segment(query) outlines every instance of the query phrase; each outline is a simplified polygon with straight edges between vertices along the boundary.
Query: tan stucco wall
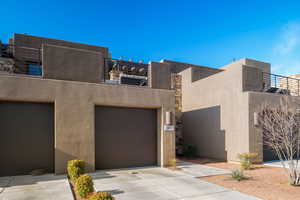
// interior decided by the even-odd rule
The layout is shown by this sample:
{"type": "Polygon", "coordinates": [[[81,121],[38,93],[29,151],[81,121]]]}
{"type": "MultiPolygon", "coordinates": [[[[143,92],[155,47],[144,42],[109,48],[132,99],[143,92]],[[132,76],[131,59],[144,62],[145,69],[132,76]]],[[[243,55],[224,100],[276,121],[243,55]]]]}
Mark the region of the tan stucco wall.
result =
{"type": "Polygon", "coordinates": [[[259,161],[263,161],[263,144],[262,131],[254,125],[254,113],[259,113],[262,108],[263,104],[278,106],[280,105],[280,101],[288,102],[291,107],[299,110],[300,106],[300,97],[298,96],[290,96],[274,94],[270,93],[254,92],[247,92],[247,93],[249,100],[249,148],[250,152],[257,152],[259,156],[259,161]]]}
{"type": "Polygon", "coordinates": [[[223,67],[223,71],[193,82],[193,68],[189,68],[181,72],[182,78],[182,97],[183,119],[183,126],[185,142],[195,144],[198,148],[198,155],[222,159],[226,159],[229,161],[237,161],[237,153],[254,152],[258,153],[259,157],[257,161],[263,161],[263,145],[261,131],[254,126],[254,112],[258,112],[262,104],[267,103],[272,105],[278,105],[281,98],[285,97],[295,106],[300,106],[300,97],[285,96],[261,92],[263,83],[268,80],[263,78],[263,72],[270,72],[270,64],[249,59],[243,59],[223,67]]]}
{"type": "Polygon", "coordinates": [[[180,73],[182,77],[183,127],[184,140],[188,143],[195,144],[198,149],[198,155],[203,156],[227,160],[234,161],[238,153],[249,151],[248,136],[248,99],[246,94],[242,93],[243,89],[243,65],[238,65],[235,67],[229,68],[223,71],[208,77],[192,82],[192,69],[190,68],[180,73]]]}
{"type": "Polygon", "coordinates": [[[104,58],[101,52],[97,52],[60,46],[49,45],[45,44],[42,46],[43,74],[43,78],[49,79],[81,81],[84,82],[99,83],[103,82],[104,78],[104,58]]]}
{"type": "Polygon", "coordinates": [[[55,102],[55,173],[64,173],[66,168],[66,164],[68,160],[76,158],[82,159],[86,161],[88,170],[92,171],[95,169],[94,112],[95,105],[105,105],[131,107],[154,108],[158,108],[158,153],[158,164],[162,166],[167,165],[170,159],[175,157],[175,136],[173,131],[163,132],[163,126],[165,119],[165,112],[168,111],[174,112],[174,91],[121,85],[114,85],[87,83],[79,82],[55,80],[36,78],[32,78],[24,76],[8,76],[4,75],[0,77],[0,85],[5,86],[0,88],[0,100],[13,101],[40,102],[55,102]]]}
{"type": "Polygon", "coordinates": [[[154,62],[150,62],[148,68],[148,81],[149,87],[153,88],[162,89],[171,89],[171,72],[170,65],[162,63],[154,62]]]}
{"type": "Polygon", "coordinates": [[[110,56],[110,54],[107,48],[99,46],[85,44],[67,41],[54,39],[46,38],[35,36],[24,34],[14,34],[13,39],[10,39],[11,44],[13,44],[13,55],[15,59],[16,67],[16,72],[18,73],[27,74],[27,61],[39,63],[39,65],[42,61],[42,52],[41,54],[42,45],[46,44],[51,45],[61,46],[78,49],[96,52],[100,53],[106,58],[110,56]]]}
{"type": "Polygon", "coordinates": [[[62,46],[79,49],[85,50],[94,51],[102,53],[103,56],[107,57],[109,53],[108,48],[99,46],[91,45],[80,43],[61,40],[54,39],[35,36],[24,34],[14,34],[14,39],[13,37],[15,48],[14,56],[19,59],[29,56],[28,52],[31,53],[30,57],[32,57],[32,51],[30,52],[29,50],[30,48],[37,49],[41,49],[43,44],[62,46]],[[19,48],[20,47],[28,47],[29,49],[19,48]]]}
{"type": "Polygon", "coordinates": [[[233,67],[242,65],[249,66],[255,68],[260,69],[264,72],[270,73],[271,66],[270,63],[268,63],[251,59],[245,58],[239,60],[224,66],[219,69],[221,69],[226,70],[233,67]]]}
{"type": "Polygon", "coordinates": [[[185,63],[175,61],[167,60],[163,60],[160,62],[168,64],[171,66],[171,72],[176,74],[181,72],[189,68],[192,68],[192,78],[191,76],[192,82],[193,82],[207,77],[217,73],[223,71],[222,69],[212,68],[210,67],[197,65],[185,63]]]}

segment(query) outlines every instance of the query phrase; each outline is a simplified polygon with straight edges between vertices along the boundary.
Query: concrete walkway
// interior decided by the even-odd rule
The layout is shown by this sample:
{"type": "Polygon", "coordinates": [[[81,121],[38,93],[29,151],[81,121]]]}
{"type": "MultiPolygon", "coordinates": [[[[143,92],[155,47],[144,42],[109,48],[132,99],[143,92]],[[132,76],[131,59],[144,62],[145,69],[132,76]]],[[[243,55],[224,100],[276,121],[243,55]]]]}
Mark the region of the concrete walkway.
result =
{"type": "Polygon", "coordinates": [[[228,171],[189,163],[182,163],[178,165],[183,168],[183,170],[175,171],[163,168],[155,167],[142,168],[122,170],[110,170],[100,171],[91,174],[93,178],[96,190],[99,191],[105,191],[110,192],[115,196],[117,200],[162,200],[260,200],[258,198],[234,191],[209,183],[199,180],[194,177],[198,177],[224,173],[228,173],[228,171]]]}
{"type": "MultiPolygon", "coordinates": [[[[275,160],[273,161],[269,161],[264,163],[264,165],[268,166],[277,167],[283,167],[280,161],[279,160],[275,160]]],[[[289,168],[289,161],[284,161],[284,162],[286,166],[286,168],[289,168]]],[[[299,169],[300,171],[300,160],[297,167],[297,169],[299,169]]],[[[295,162],[296,164],[296,161],[295,162]]]]}
{"type": "Polygon", "coordinates": [[[36,176],[32,176],[28,175],[24,176],[0,177],[0,200],[60,200],[73,200],[73,196],[68,183],[66,176],[56,176],[52,174],[46,174],[48,175],[36,176]]]}
{"type": "Polygon", "coordinates": [[[185,174],[196,178],[199,177],[211,176],[225,174],[230,174],[231,172],[231,171],[223,169],[211,167],[190,162],[180,161],[177,163],[177,167],[182,169],[181,170],[180,172],[185,174]]]}

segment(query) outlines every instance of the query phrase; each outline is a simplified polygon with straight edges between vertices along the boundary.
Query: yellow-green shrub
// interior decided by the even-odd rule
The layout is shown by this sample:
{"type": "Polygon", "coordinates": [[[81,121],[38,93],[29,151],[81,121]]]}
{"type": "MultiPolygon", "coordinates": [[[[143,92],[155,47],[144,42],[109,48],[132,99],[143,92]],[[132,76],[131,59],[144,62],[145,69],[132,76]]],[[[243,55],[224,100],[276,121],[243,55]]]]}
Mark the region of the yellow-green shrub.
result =
{"type": "Polygon", "coordinates": [[[242,169],[246,170],[251,169],[252,164],[255,159],[258,155],[257,153],[241,153],[243,154],[238,154],[238,158],[240,159],[240,164],[242,169]]]}
{"type": "Polygon", "coordinates": [[[85,166],[85,162],[82,160],[70,160],[69,162],[68,160],[67,171],[68,175],[71,180],[75,181],[78,177],[84,173],[85,166]]]}
{"type": "Polygon", "coordinates": [[[89,197],[89,200],[114,200],[114,198],[110,193],[104,192],[99,192],[95,193],[89,197]]]}
{"type": "Polygon", "coordinates": [[[94,192],[93,182],[91,177],[89,175],[85,174],[84,174],[77,178],[75,184],[75,189],[78,194],[82,197],[84,198],[86,197],[93,192],[94,192]]]}
{"type": "Polygon", "coordinates": [[[172,158],[174,159],[170,159],[169,163],[170,167],[176,168],[177,164],[177,162],[176,158],[172,158]]]}

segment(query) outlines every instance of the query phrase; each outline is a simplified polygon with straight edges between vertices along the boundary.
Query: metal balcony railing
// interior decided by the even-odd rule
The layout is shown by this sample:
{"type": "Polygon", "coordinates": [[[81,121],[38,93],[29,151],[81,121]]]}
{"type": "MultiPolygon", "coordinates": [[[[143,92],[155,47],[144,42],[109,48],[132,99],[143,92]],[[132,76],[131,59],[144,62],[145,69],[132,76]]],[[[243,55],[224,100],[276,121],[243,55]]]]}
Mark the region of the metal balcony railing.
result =
{"type": "Polygon", "coordinates": [[[1,44],[0,53],[0,57],[11,58],[15,57],[16,56],[20,59],[25,60],[30,62],[30,61],[34,62],[41,63],[42,57],[41,59],[42,53],[42,52],[41,48],[34,48],[28,47],[18,46],[11,44],[1,44]]]}
{"type": "Polygon", "coordinates": [[[11,58],[13,55],[13,46],[8,44],[1,44],[0,47],[0,57],[11,58]]]}
{"type": "Polygon", "coordinates": [[[300,96],[300,79],[279,75],[263,72],[263,87],[262,87],[264,92],[274,93],[286,95],[296,96],[300,96]]]}

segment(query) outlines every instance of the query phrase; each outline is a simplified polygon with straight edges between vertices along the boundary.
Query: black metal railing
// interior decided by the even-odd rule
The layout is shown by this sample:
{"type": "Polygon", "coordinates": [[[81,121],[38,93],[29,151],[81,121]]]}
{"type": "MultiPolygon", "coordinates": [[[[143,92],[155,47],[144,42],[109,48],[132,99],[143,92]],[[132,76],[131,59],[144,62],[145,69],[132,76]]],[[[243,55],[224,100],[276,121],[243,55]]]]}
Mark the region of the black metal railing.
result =
{"type": "Polygon", "coordinates": [[[0,49],[0,57],[11,58],[25,60],[30,62],[41,63],[42,59],[42,49],[40,48],[34,48],[30,47],[18,46],[11,44],[1,44],[0,49]]]}
{"type": "Polygon", "coordinates": [[[3,72],[11,74],[25,74],[33,76],[41,76],[42,72],[41,73],[42,65],[42,52],[41,48],[35,48],[19,46],[16,46],[12,44],[1,44],[0,47],[0,57],[5,58],[0,63],[0,72],[3,72]]]}
{"type": "Polygon", "coordinates": [[[10,58],[13,57],[13,46],[9,44],[1,44],[0,47],[0,57],[10,58]]]}
{"type": "Polygon", "coordinates": [[[263,86],[262,88],[264,92],[274,93],[287,95],[296,96],[300,96],[300,79],[295,78],[291,77],[273,74],[265,72],[263,72],[263,86]]]}

